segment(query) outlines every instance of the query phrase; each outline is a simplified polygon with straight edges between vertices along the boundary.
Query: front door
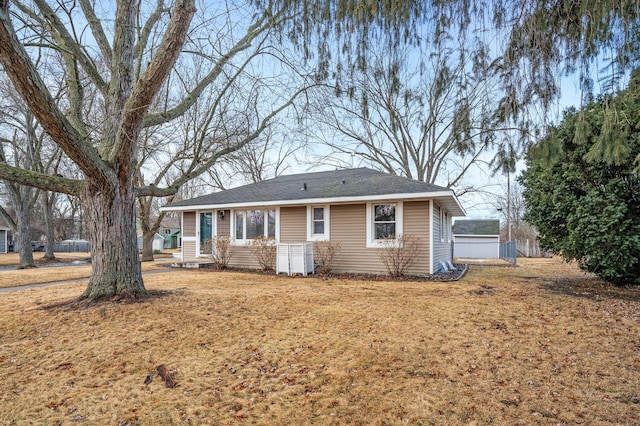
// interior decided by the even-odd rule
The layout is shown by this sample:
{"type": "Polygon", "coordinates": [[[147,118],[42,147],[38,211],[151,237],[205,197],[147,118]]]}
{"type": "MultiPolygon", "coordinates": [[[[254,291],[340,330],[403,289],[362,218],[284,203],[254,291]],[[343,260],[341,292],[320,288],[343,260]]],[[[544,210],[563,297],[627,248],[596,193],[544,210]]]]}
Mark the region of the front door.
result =
{"type": "Polygon", "coordinates": [[[199,243],[200,250],[200,254],[212,254],[213,216],[213,212],[200,212],[200,239],[199,243]]]}

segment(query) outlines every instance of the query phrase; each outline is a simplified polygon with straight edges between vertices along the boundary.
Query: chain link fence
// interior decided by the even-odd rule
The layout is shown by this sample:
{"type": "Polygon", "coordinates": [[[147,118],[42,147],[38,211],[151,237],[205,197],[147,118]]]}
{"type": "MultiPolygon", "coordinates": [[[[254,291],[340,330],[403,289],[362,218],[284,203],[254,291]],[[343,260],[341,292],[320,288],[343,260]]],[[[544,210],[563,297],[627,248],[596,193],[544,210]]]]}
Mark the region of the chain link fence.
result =
{"type": "Polygon", "coordinates": [[[90,252],[90,243],[87,241],[65,241],[54,244],[54,252],[90,252]]]}
{"type": "Polygon", "coordinates": [[[516,241],[511,241],[504,243],[500,244],[500,255],[499,253],[500,258],[512,263],[515,265],[517,264],[517,248],[516,241]]]}

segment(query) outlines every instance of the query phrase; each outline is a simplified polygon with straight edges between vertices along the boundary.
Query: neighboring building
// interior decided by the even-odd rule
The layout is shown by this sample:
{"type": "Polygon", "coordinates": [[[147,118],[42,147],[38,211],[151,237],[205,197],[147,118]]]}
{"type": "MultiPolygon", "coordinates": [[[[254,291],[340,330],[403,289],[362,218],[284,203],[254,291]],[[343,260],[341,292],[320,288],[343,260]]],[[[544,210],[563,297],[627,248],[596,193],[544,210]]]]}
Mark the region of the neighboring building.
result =
{"type": "MultiPolygon", "coordinates": [[[[158,230],[154,239],[153,251],[161,251],[164,249],[174,249],[180,247],[180,217],[175,214],[170,213],[163,218],[161,222],[158,230]],[[161,246],[156,241],[158,234],[164,239],[161,246]]],[[[142,247],[140,218],[136,219],[136,220],[136,228],[137,230],[139,243],[138,243],[140,250],[142,247]]],[[[149,222],[154,223],[159,219],[156,217],[151,217],[149,222]]]]}
{"type": "Polygon", "coordinates": [[[176,217],[167,215],[162,219],[158,233],[164,237],[164,249],[175,249],[180,247],[180,235],[181,237],[180,221],[179,217],[176,217]]]}
{"type": "Polygon", "coordinates": [[[273,237],[280,243],[296,243],[326,240],[340,244],[340,251],[332,268],[337,272],[372,273],[387,273],[378,256],[378,250],[386,242],[382,239],[387,235],[410,234],[420,239],[421,245],[417,260],[408,273],[425,275],[437,272],[440,260],[452,260],[451,231],[451,217],[466,215],[454,193],[451,189],[364,168],[284,176],[167,205],[161,210],[182,213],[182,262],[206,260],[209,254],[205,253],[206,241],[216,236],[230,236],[233,244],[232,266],[257,268],[258,264],[245,245],[257,236],[273,237]]]}
{"type": "MultiPolygon", "coordinates": [[[[156,252],[162,252],[164,247],[164,244],[165,240],[163,236],[158,233],[155,233],[153,239],[152,243],[153,251],[156,252]]],[[[138,232],[137,237],[137,241],[138,249],[142,251],[143,245],[143,234],[138,232]]]]}
{"type": "Polygon", "coordinates": [[[453,227],[454,253],[454,257],[459,258],[484,258],[495,259],[499,258],[500,250],[500,223],[498,219],[484,220],[475,220],[457,219],[453,227]]]}
{"type": "Polygon", "coordinates": [[[5,223],[3,219],[1,217],[0,219],[0,253],[8,253],[9,251],[9,241],[8,236],[10,229],[5,223]]]}

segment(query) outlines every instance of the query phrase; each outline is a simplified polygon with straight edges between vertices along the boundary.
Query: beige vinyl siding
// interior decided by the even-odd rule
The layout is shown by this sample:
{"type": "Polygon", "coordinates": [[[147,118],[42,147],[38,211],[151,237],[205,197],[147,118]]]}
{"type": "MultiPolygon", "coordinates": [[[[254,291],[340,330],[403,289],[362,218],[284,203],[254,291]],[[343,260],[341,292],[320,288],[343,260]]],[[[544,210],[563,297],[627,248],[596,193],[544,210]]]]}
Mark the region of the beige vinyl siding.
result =
{"type": "MultiPolygon", "coordinates": [[[[343,272],[384,274],[388,273],[377,255],[380,249],[367,247],[366,203],[358,204],[339,204],[330,206],[330,241],[341,245],[340,251],[334,263],[334,272],[343,272]]],[[[449,243],[440,243],[439,222],[439,206],[434,203],[433,221],[434,235],[430,235],[429,201],[403,202],[403,233],[416,236],[421,242],[417,260],[407,273],[421,275],[428,274],[430,270],[429,238],[433,238],[434,261],[451,259],[451,247],[449,243]]],[[[307,206],[297,206],[295,207],[281,207],[279,217],[280,243],[298,243],[307,241],[307,206]]],[[[233,245],[230,266],[245,268],[259,268],[259,264],[246,245],[233,245]]],[[[196,212],[184,212],[184,224],[185,236],[196,237],[196,212]]],[[[225,219],[217,219],[217,235],[230,235],[231,214],[230,210],[225,210],[225,219]]],[[[183,241],[183,254],[185,262],[197,260],[195,241],[183,241]]]]}
{"type": "MultiPolygon", "coordinates": [[[[230,231],[231,215],[230,210],[224,210],[224,219],[217,218],[217,223],[216,236],[230,236],[230,231]]],[[[218,214],[220,210],[215,213],[218,214]]]]}
{"type": "Polygon", "coordinates": [[[183,212],[183,237],[196,237],[196,212],[190,211],[192,212],[183,212]]]}
{"type": "MultiPolygon", "coordinates": [[[[340,251],[334,264],[334,271],[339,272],[376,273],[387,273],[378,256],[378,248],[367,248],[366,237],[366,204],[362,204],[336,205],[330,205],[330,237],[332,242],[340,244],[340,251]]],[[[429,202],[411,202],[404,204],[404,232],[417,236],[422,242],[418,260],[409,273],[416,274],[429,274],[429,202]]],[[[283,207],[280,211],[280,230],[282,243],[294,243],[306,241],[307,235],[307,223],[306,207],[283,207]]]]}
{"type": "Polygon", "coordinates": [[[231,256],[229,264],[232,267],[244,268],[255,269],[259,269],[260,267],[255,257],[250,252],[248,246],[233,245],[231,248],[231,256]]]}
{"type": "Polygon", "coordinates": [[[284,207],[280,208],[280,243],[299,243],[307,241],[307,215],[305,206],[301,206],[299,207],[284,207]]]}
{"type": "MultiPolygon", "coordinates": [[[[433,247],[434,255],[433,253],[434,272],[437,272],[439,265],[439,261],[446,260],[452,261],[452,247],[451,243],[447,241],[441,242],[440,235],[441,235],[440,228],[440,212],[441,208],[438,204],[434,202],[433,215],[433,247]]],[[[450,229],[449,234],[450,236],[450,229]]]]}
{"type": "Polygon", "coordinates": [[[183,261],[186,262],[194,261],[198,260],[198,258],[196,254],[196,242],[194,241],[183,241],[182,247],[182,251],[183,261]]]}
{"type": "Polygon", "coordinates": [[[429,253],[429,229],[430,225],[429,210],[429,201],[424,201],[420,202],[403,202],[403,235],[411,235],[418,238],[419,245],[419,249],[417,254],[415,263],[408,269],[407,274],[420,275],[428,275],[430,270],[429,265],[430,258],[429,253]]]}
{"type": "Polygon", "coordinates": [[[353,205],[331,205],[330,210],[330,235],[331,241],[340,244],[340,250],[334,264],[334,271],[339,272],[374,273],[386,273],[386,270],[378,257],[377,253],[378,249],[372,248],[367,248],[366,241],[366,204],[357,204],[353,205]]]}

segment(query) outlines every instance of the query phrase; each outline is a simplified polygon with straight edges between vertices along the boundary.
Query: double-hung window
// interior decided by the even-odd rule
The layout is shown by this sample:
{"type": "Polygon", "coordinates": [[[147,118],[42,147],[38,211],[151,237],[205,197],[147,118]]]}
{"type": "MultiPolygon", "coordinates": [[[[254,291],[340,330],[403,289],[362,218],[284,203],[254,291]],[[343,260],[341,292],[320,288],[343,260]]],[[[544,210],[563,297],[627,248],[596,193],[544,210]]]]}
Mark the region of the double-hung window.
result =
{"type": "Polygon", "coordinates": [[[394,203],[369,203],[367,206],[367,247],[377,247],[382,244],[389,243],[390,240],[395,240],[398,235],[402,234],[402,202],[394,203]]]}
{"type": "Polygon", "coordinates": [[[396,208],[395,204],[374,204],[373,209],[374,239],[379,240],[395,238],[396,234],[396,208]]]}
{"type": "Polygon", "coordinates": [[[328,205],[322,206],[307,206],[307,237],[308,241],[321,241],[330,239],[330,216],[330,210],[328,205]]]}
{"type": "Polygon", "coordinates": [[[234,227],[234,238],[236,242],[246,242],[261,237],[276,238],[276,210],[236,210],[234,217],[235,226],[234,227]]]}

